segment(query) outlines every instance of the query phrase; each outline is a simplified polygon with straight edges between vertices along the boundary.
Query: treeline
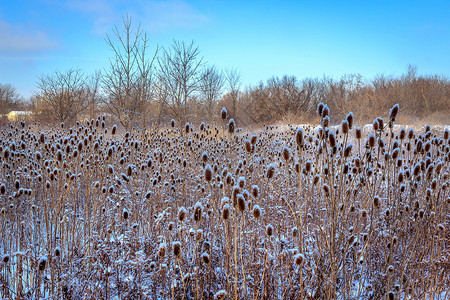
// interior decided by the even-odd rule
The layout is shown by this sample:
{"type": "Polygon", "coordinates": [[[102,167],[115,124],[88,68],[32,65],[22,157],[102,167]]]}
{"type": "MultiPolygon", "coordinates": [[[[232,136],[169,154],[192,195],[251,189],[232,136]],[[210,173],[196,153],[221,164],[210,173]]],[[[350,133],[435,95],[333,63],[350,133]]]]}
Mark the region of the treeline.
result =
{"type": "MultiPolygon", "coordinates": [[[[331,108],[331,121],[338,122],[344,118],[348,111],[354,112],[357,123],[364,123],[371,122],[375,117],[384,115],[394,104],[399,103],[401,110],[400,122],[412,122],[423,121],[449,124],[450,118],[450,83],[448,79],[442,76],[432,75],[418,75],[416,67],[410,65],[404,75],[396,78],[383,75],[377,76],[371,80],[366,80],[360,75],[347,75],[338,80],[327,77],[319,78],[308,78],[300,80],[293,76],[274,77],[264,83],[248,88],[239,95],[237,119],[246,124],[259,124],[316,122],[315,108],[319,102],[325,103],[331,108]]],[[[227,107],[232,107],[229,100],[225,95],[221,104],[227,107]]]]}
{"type": "Polygon", "coordinates": [[[15,87],[10,84],[4,84],[0,83],[0,115],[2,115],[6,114],[12,110],[16,110],[23,109],[27,107],[25,100],[17,91],[15,87]]]}
{"type": "Polygon", "coordinates": [[[419,75],[415,66],[409,66],[404,75],[397,77],[381,75],[369,80],[359,75],[346,75],[337,80],[329,77],[298,79],[294,76],[275,77],[255,85],[243,87],[240,72],[235,69],[219,70],[215,66],[207,64],[194,42],[175,41],[167,48],[152,47],[146,33],[140,26],[134,27],[131,18],[125,17],[122,27],[114,27],[111,34],[106,37],[107,46],[112,50],[113,55],[108,66],[92,74],[87,74],[81,69],[58,70],[50,74],[41,75],[35,85],[39,88],[27,103],[11,85],[0,85],[0,112],[3,117],[11,110],[19,109],[32,110],[34,119],[43,122],[58,122],[73,123],[78,120],[92,119],[101,114],[107,114],[109,120],[121,124],[124,128],[168,125],[173,118],[180,127],[188,122],[199,123],[203,121],[220,124],[219,112],[222,107],[227,107],[228,116],[235,119],[238,127],[259,126],[264,124],[317,122],[314,111],[319,102],[326,103],[331,110],[331,121],[339,122],[349,110],[355,113],[356,122],[366,123],[383,114],[396,103],[400,103],[401,115],[407,123],[423,119],[428,122],[447,123],[450,112],[450,86],[448,78],[436,75],[419,75]]]}

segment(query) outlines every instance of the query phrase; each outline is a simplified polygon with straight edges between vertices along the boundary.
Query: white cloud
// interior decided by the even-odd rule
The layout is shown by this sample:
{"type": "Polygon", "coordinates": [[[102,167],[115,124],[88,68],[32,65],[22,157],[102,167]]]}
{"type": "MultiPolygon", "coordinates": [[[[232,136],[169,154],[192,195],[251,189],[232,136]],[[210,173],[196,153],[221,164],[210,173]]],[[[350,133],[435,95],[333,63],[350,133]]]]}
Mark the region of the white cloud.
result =
{"type": "Polygon", "coordinates": [[[120,0],[109,1],[105,0],[74,0],[66,2],[66,7],[72,10],[78,11],[91,17],[93,24],[93,31],[101,36],[110,30],[115,25],[121,26],[122,18],[127,14],[133,17],[134,22],[140,22],[146,31],[153,32],[162,32],[173,29],[194,29],[203,26],[210,21],[207,17],[185,1],[181,0],[170,0],[166,1],[162,0],[155,1],[151,0],[126,1],[120,0]]]}
{"type": "Polygon", "coordinates": [[[21,54],[33,54],[55,48],[57,44],[53,41],[43,32],[38,30],[34,30],[21,26],[10,24],[3,20],[0,20],[0,53],[5,55],[14,54],[14,55],[21,54]]]}
{"type": "Polygon", "coordinates": [[[77,11],[89,16],[92,18],[93,26],[93,31],[97,34],[102,35],[109,31],[114,24],[119,18],[120,20],[120,15],[117,11],[115,7],[117,1],[97,0],[70,0],[72,1],[67,1],[66,5],[68,9],[77,11]]]}
{"type": "Polygon", "coordinates": [[[179,0],[173,0],[169,1],[142,1],[140,4],[141,7],[137,13],[142,21],[142,23],[149,32],[161,32],[172,29],[193,29],[201,27],[209,23],[210,22],[209,18],[187,3],[187,2],[179,0]]]}

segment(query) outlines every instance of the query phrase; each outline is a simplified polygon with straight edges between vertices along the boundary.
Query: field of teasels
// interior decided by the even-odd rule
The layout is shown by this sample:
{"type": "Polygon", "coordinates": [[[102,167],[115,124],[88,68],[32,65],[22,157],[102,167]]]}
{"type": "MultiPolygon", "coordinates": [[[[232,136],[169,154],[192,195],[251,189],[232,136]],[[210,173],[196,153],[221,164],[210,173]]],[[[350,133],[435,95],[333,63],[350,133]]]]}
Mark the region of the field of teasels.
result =
{"type": "Polygon", "coordinates": [[[369,129],[356,127],[352,112],[337,126],[330,126],[329,108],[321,102],[316,109],[322,126],[289,126],[285,131],[269,125],[256,134],[240,130],[223,108],[221,112],[222,124],[172,125],[164,129],[126,132],[107,126],[103,116],[70,127],[66,125],[46,130],[35,124],[16,123],[2,130],[0,145],[1,162],[0,185],[0,296],[4,299],[360,299],[448,299],[450,282],[449,221],[450,194],[449,190],[450,152],[449,130],[432,130],[429,125],[414,129],[394,125],[400,107],[394,106],[386,116],[375,119],[369,129]]]}

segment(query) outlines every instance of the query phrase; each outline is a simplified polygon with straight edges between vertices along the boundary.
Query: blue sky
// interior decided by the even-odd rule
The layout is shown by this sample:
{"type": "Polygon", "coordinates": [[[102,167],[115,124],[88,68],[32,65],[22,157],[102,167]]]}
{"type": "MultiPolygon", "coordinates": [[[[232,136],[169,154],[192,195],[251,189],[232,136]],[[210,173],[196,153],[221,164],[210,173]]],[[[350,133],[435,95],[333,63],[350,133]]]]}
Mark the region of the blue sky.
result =
{"type": "Polygon", "coordinates": [[[89,73],[107,66],[111,52],[105,41],[105,37],[115,24],[120,25],[123,16],[128,13],[136,23],[140,22],[149,35],[152,46],[169,46],[173,39],[196,42],[206,62],[221,68],[236,68],[241,72],[244,85],[255,84],[272,76],[294,75],[299,78],[331,76],[337,79],[345,74],[359,73],[369,79],[378,74],[398,76],[404,73],[408,64],[416,65],[420,74],[438,74],[450,77],[450,1],[330,1],[235,1],[201,0],[193,1],[173,0],[167,1],[87,0],[61,1],[53,0],[31,1],[12,1],[2,0],[0,6],[0,83],[12,83],[24,97],[31,95],[38,75],[50,73],[57,69],[80,68],[89,73]]]}

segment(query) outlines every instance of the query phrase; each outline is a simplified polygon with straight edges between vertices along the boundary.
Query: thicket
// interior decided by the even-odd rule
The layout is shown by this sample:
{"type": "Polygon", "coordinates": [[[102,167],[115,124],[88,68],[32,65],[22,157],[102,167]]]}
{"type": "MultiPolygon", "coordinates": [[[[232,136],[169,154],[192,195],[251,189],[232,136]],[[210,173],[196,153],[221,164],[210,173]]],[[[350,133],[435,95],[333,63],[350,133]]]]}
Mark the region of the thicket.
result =
{"type": "MultiPolygon", "coordinates": [[[[369,123],[376,117],[381,115],[395,104],[400,104],[402,111],[401,124],[419,124],[424,123],[449,124],[450,106],[450,81],[443,76],[431,75],[418,75],[415,67],[409,66],[407,72],[399,77],[390,77],[383,75],[371,79],[363,78],[360,74],[347,75],[338,80],[326,77],[313,79],[309,78],[298,80],[295,76],[274,77],[263,83],[248,88],[240,94],[236,119],[240,120],[243,124],[254,125],[285,123],[297,124],[310,122],[318,124],[319,120],[315,114],[315,108],[319,102],[323,102],[330,107],[333,120],[339,120],[345,117],[348,111],[354,112],[358,122],[369,123]]],[[[220,104],[230,108],[231,104],[226,94],[220,104]]]]}

